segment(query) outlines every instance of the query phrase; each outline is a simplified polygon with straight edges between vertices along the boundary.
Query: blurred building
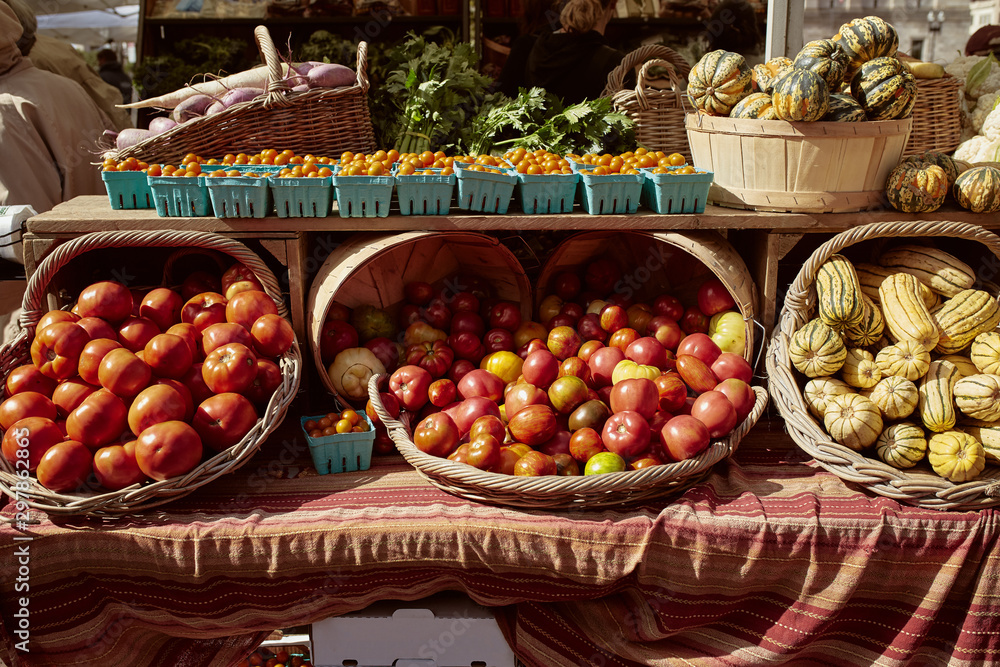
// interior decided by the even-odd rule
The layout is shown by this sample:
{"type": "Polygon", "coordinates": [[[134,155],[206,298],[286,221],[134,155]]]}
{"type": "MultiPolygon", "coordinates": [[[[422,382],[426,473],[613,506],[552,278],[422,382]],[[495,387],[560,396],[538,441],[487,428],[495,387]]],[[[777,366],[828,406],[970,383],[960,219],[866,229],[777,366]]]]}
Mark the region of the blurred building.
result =
{"type": "Polygon", "coordinates": [[[874,15],[881,17],[892,24],[899,34],[899,49],[911,56],[944,64],[963,54],[965,45],[971,33],[983,25],[1000,23],[1000,0],[805,0],[803,41],[832,37],[842,24],[853,18],[874,15]]]}

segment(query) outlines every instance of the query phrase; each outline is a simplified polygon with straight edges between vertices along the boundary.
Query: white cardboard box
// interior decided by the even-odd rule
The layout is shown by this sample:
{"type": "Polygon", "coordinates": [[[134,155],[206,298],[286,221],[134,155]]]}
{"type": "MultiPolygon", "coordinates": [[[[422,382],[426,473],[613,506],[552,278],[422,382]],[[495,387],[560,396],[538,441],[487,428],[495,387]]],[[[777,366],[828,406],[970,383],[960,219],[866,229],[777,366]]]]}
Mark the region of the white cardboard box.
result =
{"type": "Polygon", "coordinates": [[[383,601],[357,612],[325,619],[312,625],[313,664],[319,667],[341,667],[345,665],[366,667],[515,667],[515,657],[503,636],[491,611],[475,603],[463,593],[446,592],[416,601],[383,601]]]}

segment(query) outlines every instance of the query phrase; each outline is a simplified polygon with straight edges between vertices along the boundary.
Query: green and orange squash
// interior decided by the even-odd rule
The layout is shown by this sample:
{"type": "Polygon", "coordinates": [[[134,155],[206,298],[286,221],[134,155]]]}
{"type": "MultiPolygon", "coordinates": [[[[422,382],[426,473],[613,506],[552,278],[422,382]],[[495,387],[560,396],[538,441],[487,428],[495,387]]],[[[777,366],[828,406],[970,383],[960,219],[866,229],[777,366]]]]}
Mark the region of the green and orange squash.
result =
{"type": "Polygon", "coordinates": [[[835,93],[830,95],[830,99],[829,108],[826,114],[821,120],[825,122],[860,122],[868,120],[864,110],[858,102],[854,98],[849,95],[841,93],[835,93]]]}
{"type": "Polygon", "coordinates": [[[886,181],[886,196],[893,209],[908,213],[936,211],[944,202],[949,191],[948,174],[937,164],[904,161],[891,171],[886,181]]]}
{"type": "Polygon", "coordinates": [[[793,61],[793,68],[810,70],[820,75],[826,82],[831,92],[839,90],[843,82],[850,58],[843,50],[838,43],[831,39],[820,39],[809,42],[803,46],[793,61]]]}
{"type": "Polygon", "coordinates": [[[778,119],[788,121],[818,121],[828,112],[830,101],[830,90],[825,80],[818,74],[810,70],[793,68],[775,80],[772,96],[773,105],[778,119]]]}
{"type": "Polygon", "coordinates": [[[958,204],[962,207],[976,213],[991,213],[1000,210],[1000,169],[990,166],[982,165],[973,167],[961,173],[954,182],[953,193],[958,204]]]}
{"type": "Polygon", "coordinates": [[[751,69],[742,55],[724,50],[715,50],[704,55],[689,72],[687,94],[693,106],[709,115],[728,116],[733,106],[752,92],[751,79],[751,69]]]}
{"type": "Polygon", "coordinates": [[[773,108],[772,97],[769,93],[755,92],[744,98],[733,107],[730,113],[730,117],[735,118],[739,118],[761,120],[773,120],[777,119],[773,108]]]}
{"type": "Polygon", "coordinates": [[[905,65],[896,57],[880,57],[863,63],[851,81],[851,94],[860,104],[864,110],[868,119],[874,121],[890,120],[904,118],[910,115],[916,101],[917,91],[916,80],[905,65]]]}
{"type": "Polygon", "coordinates": [[[849,58],[849,62],[845,76],[845,83],[849,84],[853,78],[854,74],[864,63],[877,58],[894,56],[898,48],[898,34],[891,24],[875,15],[854,19],[842,25],[832,40],[839,45],[849,58]]]}

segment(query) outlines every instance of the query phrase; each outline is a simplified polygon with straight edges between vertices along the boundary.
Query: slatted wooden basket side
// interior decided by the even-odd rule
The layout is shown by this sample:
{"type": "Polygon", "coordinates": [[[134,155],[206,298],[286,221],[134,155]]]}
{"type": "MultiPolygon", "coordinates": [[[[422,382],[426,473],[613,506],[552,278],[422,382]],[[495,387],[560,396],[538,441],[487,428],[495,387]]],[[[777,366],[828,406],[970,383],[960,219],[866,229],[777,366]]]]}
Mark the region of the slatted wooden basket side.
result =
{"type": "MultiPolygon", "coordinates": [[[[236,444],[209,457],[185,475],[129,487],[118,491],[63,493],[46,490],[32,477],[29,489],[24,490],[16,470],[4,457],[0,457],[0,491],[13,498],[20,498],[30,507],[55,515],[80,515],[109,516],[135,513],[158,506],[185,495],[246,463],[260,447],[268,435],[280,425],[299,386],[302,362],[299,346],[296,340],[291,349],[278,360],[282,376],[281,382],[252,429],[236,444]]],[[[20,323],[22,329],[16,337],[0,347],[0,370],[4,379],[17,366],[31,362],[29,350],[35,327],[47,310],[46,302],[49,285],[70,261],[91,251],[115,248],[141,248],[145,247],[199,249],[220,252],[249,267],[275,302],[280,315],[287,317],[288,312],[276,277],[258,256],[241,243],[214,233],[171,231],[111,231],[86,234],[59,245],[44,258],[27,283],[20,323]]]]}
{"type": "Polygon", "coordinates": [[[904,156],[919,154],[928,151],[952,154],[960,143],[961,131],[960,99],[961,91],[961,83],[959,79],[949,74],[939,79],[917,79],[917,98],[912,114],[913,123],[909,139],[904,150],[904,156]]]}
{"type": "Polygon", "coordinates": [[[585,476],[555,476],[523,477],[483,471],[466,464],[427,454],[419,450],[413,442],[410,427],[401,420],[392,418],[381,403],[379,388],[389,375],[375,375],[369,381],[369,397],[375,410],[401,454],[420,474],[437,487],[456,496],[484,503],[524,508],[579,508],[583,509],[619,506],[679,493],[707,476],[713,465],[731,456],[742,439],[758,420],[767,405],[767,393],[762,387],[754,387],[756,401],[751,414],[726,437],[713,441],[707,449],[691,459],[631,471],[585,476]]]}
{"type": "Polygon", "coordinates": [[[793,334],[814,316],[816,303],[815,280],[818,269],[829,257],[863,241],[881,239],[950,237],[980,242],[1000,258],[1000,237],[976,225],[954,222],[922,221],[877,223],[861,226],[838,234],[815,250],[803,266],[788,290],[766,358],[769,389],[792,439],[824,468],[845,480],[862,486],[875,493],[919,507],[946,510],[972,510],[1000,504],[1000,467],[988,466],[984,477],[957,485],[924,469],[897,469],[833,441],[820,424],[809,412],[789,356],[789,340],[793,334]]]}
{"type": "Polygon", "coordinates": [[[195,118],[125,149],[108,151],[107,155],[120,161],[130,156],[151,163],[177,163],[187,154],[193,152],[205,158],[220,158],[227,153],[242,152],[250,154],[267,149],[292,150],[299,154],[309,153],[337,157],[345,150],[368,153],[376,149],[367,98],[369,83],[367,75],[367,42],[358,43],[355,84],[334,89],[320,88],[294,93],[282,76],[281,61],[267,28],[258,25],[254,34],[268,73],[268,84],[264,95],[256,99],[234,105],[216,114],[195,118]]]}

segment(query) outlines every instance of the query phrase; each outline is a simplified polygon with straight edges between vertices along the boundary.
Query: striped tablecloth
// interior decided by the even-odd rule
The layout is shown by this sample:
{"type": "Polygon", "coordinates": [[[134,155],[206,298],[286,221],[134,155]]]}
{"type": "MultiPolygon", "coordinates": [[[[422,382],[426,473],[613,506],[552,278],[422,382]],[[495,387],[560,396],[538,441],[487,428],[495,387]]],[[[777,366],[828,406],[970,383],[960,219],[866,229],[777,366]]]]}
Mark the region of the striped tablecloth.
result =
{"type": "Polygon", "coordinates": [[[780,422],[762,421],[745,440],[735,458],[678,497],[623,511],[524,511],[467,502],[435,489],[398,458],[378,460],[368,472],[322,476],[296,475],[306,454],[301,437],[272,438],[248,465],[160,511],[118,521],[44,520],[25,535],[0,527],[0,656],[8,665],[195,666],[231,665],[271,631],[357,610],[379,599],[416,599],[445,589],[462,590],[483,605],[501,607],[499,618],[517,655],[529,666],[588,665],[979,665],[1000,662],[1000,513],[921,510],[869,494],[812,465],[781,431],[780,422]],[[29,654],[16,649],[22,597],[28,602],[29,654]]]}

